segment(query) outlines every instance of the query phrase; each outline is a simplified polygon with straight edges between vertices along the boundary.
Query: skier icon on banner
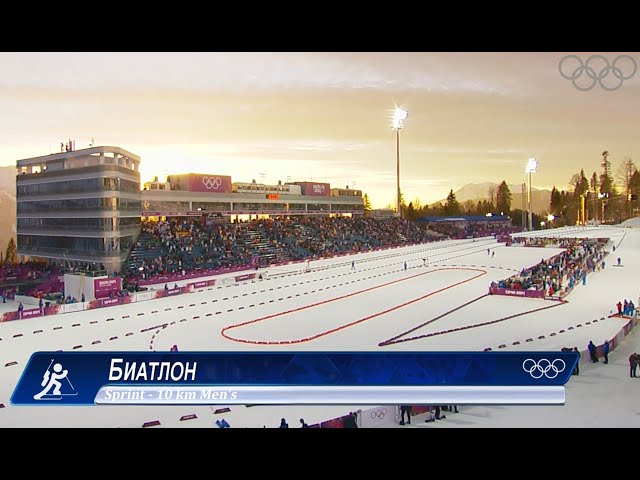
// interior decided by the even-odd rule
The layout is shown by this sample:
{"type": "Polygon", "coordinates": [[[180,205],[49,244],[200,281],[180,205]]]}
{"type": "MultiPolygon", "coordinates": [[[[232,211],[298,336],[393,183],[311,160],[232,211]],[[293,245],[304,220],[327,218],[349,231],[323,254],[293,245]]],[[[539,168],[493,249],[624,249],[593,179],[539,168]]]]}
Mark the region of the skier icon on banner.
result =
{"type": "Polygon", "coordinates": [[[63,396],[72,396],[77,394],[68,377],[68,370],[63,370],[62,365],[59,363],[53,364],[54,359],[52,359],[47,369],[43,375],[43,379],[40,385],[45,388],[33,397],[36,400],[61,400],[63,396]],[[58,380],[62,380],[66,379],[68,384],[72,391],[67,393],[62,393],[63,384],[58,380]],[[50,391],[53,387],[53,391],[51,394],[50,391]],[[52,364],[53,365],[53,372],[51,369],[52,364]]]}

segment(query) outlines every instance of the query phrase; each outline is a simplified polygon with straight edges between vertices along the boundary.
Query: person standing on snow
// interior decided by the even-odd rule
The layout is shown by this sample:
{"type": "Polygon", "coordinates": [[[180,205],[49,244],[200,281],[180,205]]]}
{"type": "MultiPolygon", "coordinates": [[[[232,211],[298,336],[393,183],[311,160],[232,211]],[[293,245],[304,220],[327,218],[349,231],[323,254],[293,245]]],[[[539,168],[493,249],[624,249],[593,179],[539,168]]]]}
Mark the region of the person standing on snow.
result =
{"type": "Polygon", "coordinates": [[[604,364],[608,364],[608,356],[610,348],[609,343],[606,339],[603,345],[604,364]]]}
{"type": "Polygon", "coordinates": [[[590,341],[588,345],[588,348],[592,362],[593,363],[598,363],[597,350],[597,348],[593,342],[594,341],[590,341]]]}
{"type": "Polygon", "coordinates": [[[577,346],[573,349],[578,355],[578,361],[576,364],[575,370],[574,370],[573,374],[577,376],[579,376],[579,367],[581,355],[579,351],[578,350],[577,346]]]}
{"type": "Polygon", "coordinates": [[[630,377],[633,378],[637,378],[636,372],[638,364],[639,357],[637,353],[633,353],[629,356],[630,372],[630,377]]]}

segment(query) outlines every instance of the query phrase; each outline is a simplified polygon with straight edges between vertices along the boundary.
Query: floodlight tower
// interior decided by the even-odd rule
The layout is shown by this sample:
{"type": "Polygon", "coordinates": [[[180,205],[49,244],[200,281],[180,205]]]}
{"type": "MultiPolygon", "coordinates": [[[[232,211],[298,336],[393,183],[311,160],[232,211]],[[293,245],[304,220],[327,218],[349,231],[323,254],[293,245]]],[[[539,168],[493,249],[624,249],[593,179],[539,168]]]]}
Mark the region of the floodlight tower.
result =
{"type": "Polygon", "coordinates": [[[528,162],[526,166],[525,171],[528,175],[528,181],[529,185],[528,192],[528,222],[529,226],[528,230],[531,231],[533,230],[532,212],[532,200],[531,196],[532,182],[532,173],[536,172],[538,164],[536,158],[529,158],[528,162]]]}
{"type": "Polygon", "coordinates": [[[402,218],[401,206],[400,177],[400,131],[403,127],[405,121],[408,116],[408,112],[400,107],[396,107],[394,111],[392,126],[396,131],[396,139],[397,181],[397,212],[400,218],[402,218]]]}

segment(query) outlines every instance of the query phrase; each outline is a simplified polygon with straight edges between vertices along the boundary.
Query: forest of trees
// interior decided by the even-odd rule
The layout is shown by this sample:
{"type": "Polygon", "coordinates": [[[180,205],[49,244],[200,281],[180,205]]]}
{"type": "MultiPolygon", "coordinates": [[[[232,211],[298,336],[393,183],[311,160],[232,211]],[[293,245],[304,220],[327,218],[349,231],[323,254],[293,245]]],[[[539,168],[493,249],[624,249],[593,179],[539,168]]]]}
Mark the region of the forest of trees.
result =
{"type": "MultiPolygon", "coordinates": [[[[511,210],[511,205],[512,195],[505,180],[493,191],[487,192],[492,199],[480,200],[476,202],[468,201],[461,204],[456,198],[455,193],[451,189],[445,202],[422,206],[419,199],[412,201],[407,205],[401,192],[401,203],[404,217],[410,220],[414,220],[421,217],[430,216],[478,215],[485,215],[489,213],[498,214],[510,215],[515,212],[521,212],[521,210],[511,210]]],[[[387,208],[393,208],[390,204],[387,208]]]]}
{"type": "MultiPolygon", "coordinates": [[[[588,222],[619,223],[640,213],[640,173],[630,158],[626,158],[613,175],[608,159],[608,152],[604,151],[603,156],[602,173],[593,172],[589,178],[582,169],[571,177],[568,190],[559,190],[554,186],[552,190],[548,210],[549,215],[553,215],[553,219],[550,223],[547,218],[533,214],[533,223],[537,228],[543,221],[554,227],[577,224],[584,221],[588,222]],[[584,196],[584,220],[581,207],[584,196]]],[[[507,183],[503,180],[497,188],[491,188],[487,193],[488,199],[475,202],[471,201],[459,203],[452,189],[448,194],[446,202],[422,206],[418,198],[407,204],[401,192],[401,204],[404,217],[411,220],[427,216],[437,216],[503,214],[511,217],[513,225],[522,226],[523,212],[519,209],[511,209],[512,196],[507,183]]],[[[367,196],[366,204],[370,205],[367,196]]]]}
{"type": "MultiPolygon", "coordinates": [[[[615,224],[638,215],[640,188],[640,174],[630,158],[625,161],[613,176],[608,164],[599,176],[595,171],[588,179],[583,169],[572,176],[568,190],[559,190],[554,186],[551,194],[549,213],[554,216],[554,226],[574,225],[580,222],[597,222],[615,224]],[[584,201],[584,220],[582,216],[582,205],[584,201]]],[[[606,157],[607,152],[603,152],[603,163],[607,162],[606,157]]]]}

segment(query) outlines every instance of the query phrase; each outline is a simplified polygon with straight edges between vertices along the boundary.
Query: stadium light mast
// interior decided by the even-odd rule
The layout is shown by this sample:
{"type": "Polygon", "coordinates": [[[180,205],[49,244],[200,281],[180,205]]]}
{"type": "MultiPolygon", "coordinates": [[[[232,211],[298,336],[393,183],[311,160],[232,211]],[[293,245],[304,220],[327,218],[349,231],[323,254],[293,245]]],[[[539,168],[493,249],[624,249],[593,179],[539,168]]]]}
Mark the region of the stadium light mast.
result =
{"type": "Polygon", "coordinates": [[[529,226],[528,230],[531,231],[533,230],[532,209],[532,200],[531,196],[532,180],[532,173],[536,172],[538,164],[536,158],[529,158],[528,162],[526,166],[525,171],[528,175],[528,181],[529,185],[528,192],[528,220],[529,226]]]}
{"type": "Polygon", "coordinates": [[[397,188],[397,212],[400,218],[402,218],[400,191],[400,131],[403,127],[405,121],[408,116],[408,112],[400,107],[396,107],[394,111],[392,123],[392,127],[396,132],[396,146],[397,188]]]}

